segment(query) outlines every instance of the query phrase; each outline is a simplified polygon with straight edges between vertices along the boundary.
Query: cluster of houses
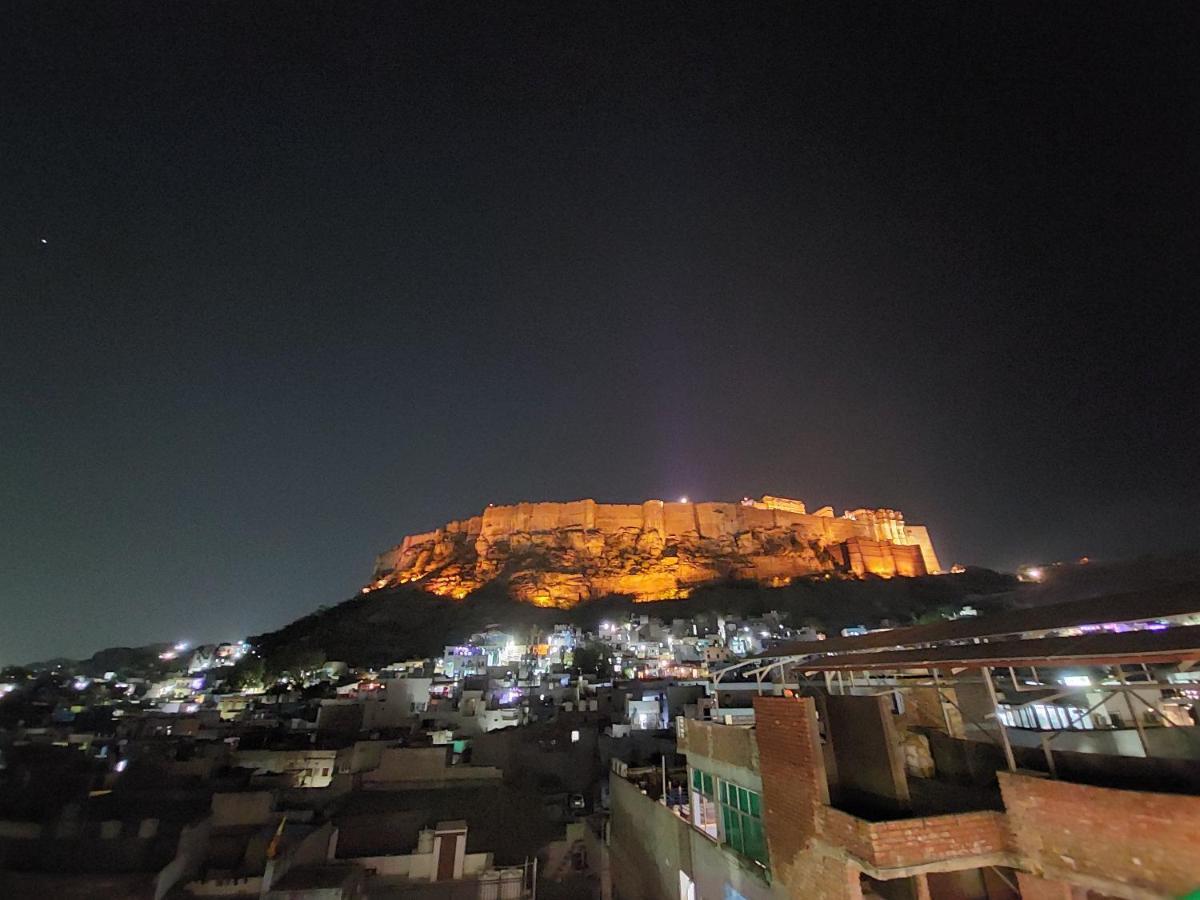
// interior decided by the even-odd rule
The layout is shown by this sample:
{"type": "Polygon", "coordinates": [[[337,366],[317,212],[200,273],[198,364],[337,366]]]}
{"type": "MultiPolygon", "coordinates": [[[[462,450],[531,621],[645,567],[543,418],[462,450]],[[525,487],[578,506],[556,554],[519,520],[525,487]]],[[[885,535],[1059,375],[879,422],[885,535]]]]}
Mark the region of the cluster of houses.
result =
{"type": "Polygon", "coordinates": [[[817,636],[786,627],[778,613],[747,619],[705,616],[668,623],[641,615],[588,630],[564,624],[545,633],[486,630],[436,656],[367,670],[329,661],[284,682],[231,689],[229,675],[251,648],[239,643],[163,650],[167,675],[113,671],[93,676],[67,673],[5,688],[6,695],[43,691],[37,713],[0,729],[0,894],[7,896],[252,897],[297,900],[368,896],[532,897],[537,887],[569,897],[601,890],[604,824],[610,766],[655,765],[674,758],[673,720],[711,704],[709,672],[771,644],[817,636]]]}
{"type": "Polygon", "coordinates": [[[1172,897],[1200,889],[1200,606],[1191,590],[1156,590],[894,629],[851,629],[829,637],[787,625],[782,615],[661,620],[639,615],[585,629],[563,624],[547,632],[488,629],[433,656],[366,670],[328,661],[269,685],[233,683],[249,647],[172,648],[171,673],[9,673],[0,692],[0,897],[312,900],[361,898],[760,900],[801,896],[834,900],[1013,900],[1020,897],[1172,897]]]}

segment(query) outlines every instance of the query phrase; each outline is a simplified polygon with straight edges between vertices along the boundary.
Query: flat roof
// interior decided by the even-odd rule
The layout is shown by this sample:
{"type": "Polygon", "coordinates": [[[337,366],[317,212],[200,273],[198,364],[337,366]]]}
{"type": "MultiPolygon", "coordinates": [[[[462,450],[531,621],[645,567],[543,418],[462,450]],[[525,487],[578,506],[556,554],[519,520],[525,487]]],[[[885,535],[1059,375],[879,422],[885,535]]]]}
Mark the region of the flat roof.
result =
{"type": "Polygon", "coordinates": [[[831,638],[824,641],[802,641],[789,643],[749,659],[763,659],[921,645],[946,641],[979,639],[1111,623],[1134,622],[1200,613],[1200,585],[1186,584],[1119,593],[1049,605],[1015,609],[979,616],[886,630],[859,636],[831,638]]]}
{"type": "Polygon", "coordinates": [[[288,870],[280,880],[272,885],[269,893],[340,888],[345,885],[348,880],[365,874],[364,870],[353,863],[336,862],[294,867],[288,870]]]}
{"type": "Polygon", "coordinates": [[[796,667],[806,672],[881,669],[930,668],[978,668],[986,666],[1021,666],[1112,665],[1123,663],[1175,662],[1200,659],[1200,626],[1183,626],[1162,630],[1146,630],[1118,633],[1104,632],[1076,636],[1026,639],[830,655],[798,662],[796,667]]]}

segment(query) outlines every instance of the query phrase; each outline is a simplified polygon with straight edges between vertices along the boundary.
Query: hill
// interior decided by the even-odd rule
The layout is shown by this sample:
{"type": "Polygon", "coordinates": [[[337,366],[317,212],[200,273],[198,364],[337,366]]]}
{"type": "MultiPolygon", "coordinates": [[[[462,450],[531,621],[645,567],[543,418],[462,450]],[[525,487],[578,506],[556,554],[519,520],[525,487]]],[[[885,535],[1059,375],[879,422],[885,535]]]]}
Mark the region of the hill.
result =
{"type": "Polygon", "coordinates": [[[644,601],[685,598],[697,588],[736,578],[771,587],[816,575],[840,577],[936,574],[941,568],[926,527],[906,522],[901,511],[887,508],[848,510],[838,517],[828,505],[811,514],[802,500],[768,496],[736,502],[668,502],[656,499],[635,503],[598,503],[592,499],[486,507],[480,515],[448,522],[431,532],[412,534],[378,558],[368,591],[414,583],[427,592],[460,599],[486,585],[501,582],[513,597],[538,606],[566,608],[616,594],[644,601]]]}
{"type": "Polygon", "coordinates": [[[1019,587],[1015,577],[981,569],[972,569],[960,574],[911,578],[845,580],[820,577],[770,589],[749,581],[728,581],[696,589],[685,599],[635,603],[629,596],[609,595],[569,609],[543,608],[512,598],[502,584],[489,584],[458,601],[436,596],[412,586],[390,587],[359,596],[301,618],[277,631],[250,638],[270,672],[285,671],[302,660],[333,659],[356,665],[379,666],[402,659],[440,655],[444,647],[490,625],[512,628],[552,628],[558,622],[594,628],[603,620],[636,612],[668,620],[707,612],[751,615],[776,610],[786,613],[793,624],[811,624],[834,631],[853,624],[909,624],[971,604],[982,611],[1010,606],[1019,587]]]}

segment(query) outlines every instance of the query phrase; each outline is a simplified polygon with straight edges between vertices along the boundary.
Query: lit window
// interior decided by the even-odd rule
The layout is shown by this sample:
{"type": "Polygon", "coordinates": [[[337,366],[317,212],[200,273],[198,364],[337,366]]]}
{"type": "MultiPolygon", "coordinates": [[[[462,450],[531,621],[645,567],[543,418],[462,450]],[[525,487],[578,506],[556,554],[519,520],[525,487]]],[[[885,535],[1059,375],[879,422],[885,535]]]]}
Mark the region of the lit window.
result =
{"type": "Polygon", "coordinates": [[[580,739],[580,730],[572,730],[571,735],[571,743],[578,743],[580,739]]]}
{"type": "Polygon", "coordinates": [[[692,822],[695,827],[704,832],[716,841],[719,837],[714,779],[712,775],[693,768],[692,773],[692,787],[691,806],[692,822]]]}

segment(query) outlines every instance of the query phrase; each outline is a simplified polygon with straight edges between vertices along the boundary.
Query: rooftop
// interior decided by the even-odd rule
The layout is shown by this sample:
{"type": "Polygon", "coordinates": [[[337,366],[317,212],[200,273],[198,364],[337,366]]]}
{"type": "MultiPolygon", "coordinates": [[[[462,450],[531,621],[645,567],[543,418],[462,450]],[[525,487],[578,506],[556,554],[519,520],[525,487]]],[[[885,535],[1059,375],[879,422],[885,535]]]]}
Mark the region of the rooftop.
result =
{"type": "Polygon", "coordinates": [[[1182,626],[1164,630],[1143,630],[1117,633],[1105,632],[1066,637],[1054,637],[957,644],[909,649],[883,650],[836,654],[820,654],[797,664],[805,671],[823,671],[943,667],[964,667],[968,668],[1043,665],[1115,665],[1123,663],[1161,663],[1200,660],[1200,626],[1182,626]]]}
{"type": "Polygon", "coordinates": [[[1044,632],[1106,624],[1142,622],[1189,615],[1200,615],[1200,589],[1194,583],[1118,593],[1044,606],[1008,610],[979,617],[971,617],[874,632],[859,636],[832,638],[822,642],[802,641],[785,644],[752,658],[762,659],[912,646],[951,641],[963,641],[1044,632]]]}

